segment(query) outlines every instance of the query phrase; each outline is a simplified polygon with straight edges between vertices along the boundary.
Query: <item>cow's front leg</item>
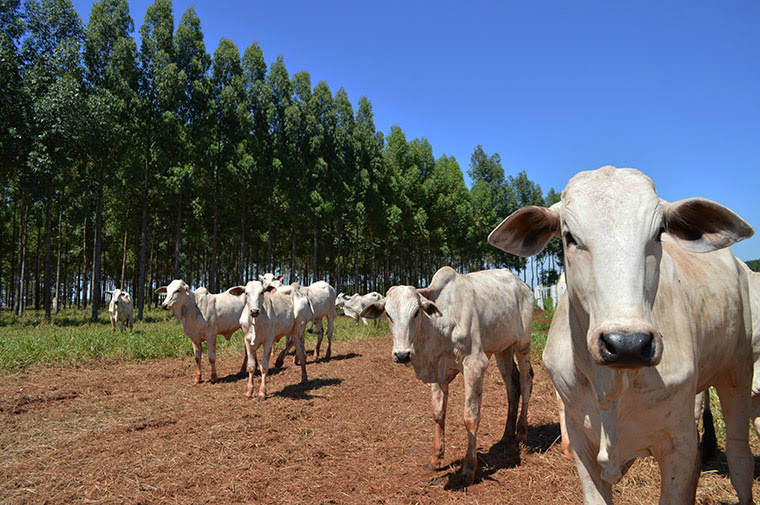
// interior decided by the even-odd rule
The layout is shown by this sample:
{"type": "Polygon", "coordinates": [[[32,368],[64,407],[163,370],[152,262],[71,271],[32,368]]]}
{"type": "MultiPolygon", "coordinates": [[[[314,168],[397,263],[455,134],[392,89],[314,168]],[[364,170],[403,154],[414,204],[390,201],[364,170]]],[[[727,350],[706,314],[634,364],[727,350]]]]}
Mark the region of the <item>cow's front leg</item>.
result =
{"type": "Polygon", "coordinates": [[[217,380],[217,374],[215,362],[216,362],[216,334],[211,335],[207,335],[207,342],[208,360],[210,364],[211,368],[211,383],[215,383],[217,380]]]}
{"type": "Polygon", "coordinates": [[[247,368],[247,364],[249,361],[247,350],[244,347],[243,359],[239,373],[242,374],[246,372],[247,368]]]}
{"type": "Polygon", "coordinates": [[[246,336],[244,336],[244,343],[246,359],[243,363],[247,364],[248,378],[247,388],[246,390],[245,397],[249,399],[251,398],[253,391],[253,379],[256,367],[256,350],[257,346],[246,336]]]}
{"type": "Polygon", "coordinates": [[[198,341],[192,340],[192,342],[194,353],[196,365],[196,372],[194,382],[196,383],[200,383],[202,379],[201,365],[202,351],[202,341],[198,341]]]}
{"type": "Polygon", "coordinates": [[[437,383],[431,383],[433,419],[435,423],[434,432],[434,439],[431,459],[427,467],[431,469],[436,469],[440,468],[444,456],[445,448],[445,422],[448,394],[448,384],[441,385],[437,383]]]}
{"type": "Polygon", "coordinates": [[[115,329],[116,327],[115,322],[113,318],[110,318],[111,323],[112,327],[112,332],[115,333],[115,329]]]}
{"type": "Polygon", "coordinates": [[[747,421],[750,417],[751,405],[751,388],[750,379],[751,370],[746,369],[742,370],[739,363],[736,369],[730,373],[715,385],[719,398],[725,422],[726,436],[726,455],[728,462],[730,480],[737,493],[740,505],[746,505],[752,503],[753,457],[749,447],[749,432],[747,428],[747,421]]]}
{"type": "Polygon", "coordinates": [[[516,346],[515,351],[519,372],[520,394],[522,398],[520,414],[517,425],[517,437],[520,442],[527,443],[527,428],[528,424],[527,417],[529,402],[532,390],[533,372],[531,368],[529,354],[530,345],[529,343],[523,348],[516,346]]]}
{"type": "Polygon", "coordinates": [[[296,348],[296,358],[300,363],[302,375],[301,380],[302,385],[303,384],[309,381],[308,380],[306,369],[305,347],[304,343],[303,328],[300,332],[300,335],[293,335],[292,340],[294,341],[296,348]]]}
{"type": "Polygon", "coordinates": [[[583,494],[583,505],[612,505],[612,485],[601,477],[602,469],[596,458],[599,447],[592,447],[584,436],[582,427],[574,425],[572,421],[567,424],[568,438],[572,446],[583,494]]]}
{"type": "Polygon", "coordinates": [[[133,315],[130,315],[129,320],[129,328],[131,332],[133,329],[133,315]]]}
{"type": "Polygon", "coordinates": [[[468,444],[461,475],[463,483],[467,485],[473,482],[477,465],[477,434],[479,426],[484,374],[489,362],[485,355],[475,355],[464,359],[463,370],[465,389],[465,399],[464,416],[465,424],[468,434],[468,444]]]}
{"type": "Polygon", "coordinates": [[[660,468],[661,478],[660,505],[694,503],[701,466],[698,448],[698,436],[696,424],[691,422],[690,416],[683,416],[684,423],[677,427],[679,433],[672,433],[669,443],[653,448],[653,455],[658,462],[660,468]]]}
{"type": "Polygon", "coordinates": [[[264,346],[264,350],[260,367],[261,378],[261,382],[258,394],[258,400],[263,401],[266,396],[266,375],[268,371],[271,354],[274,338],[272,335],[267,335],[264,346]]]}
{"type": "Polygon", "coordinates": [[[496,361],[506,389],[508,404],[508,413],[502,440],[506,442],[514,442],[519,399],[519,388],[520,378],[514,365],[513,357],[514,351],[511,347],[499,353],[495,354],[496,361]]]}
{"type": "Polygon", "coordinates": [[[328,320],[327,327],[328,346],[325,355],[325,360],[329,360],[331,357],[331,347],[333,338],[334,330],[334,315],[328,315],[327,320],[328,320]]]}

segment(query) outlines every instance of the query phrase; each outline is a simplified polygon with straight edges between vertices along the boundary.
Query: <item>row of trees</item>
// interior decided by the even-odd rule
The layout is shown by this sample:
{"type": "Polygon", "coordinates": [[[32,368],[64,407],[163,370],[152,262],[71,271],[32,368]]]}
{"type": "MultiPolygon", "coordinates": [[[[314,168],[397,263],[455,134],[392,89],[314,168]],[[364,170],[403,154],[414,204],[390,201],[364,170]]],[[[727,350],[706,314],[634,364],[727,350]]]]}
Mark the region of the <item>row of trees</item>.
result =
{"type": "MultiPolygon", "coordinates": [[[[354,107],[343,87],[333,93],[324,81],[313,86],[308,71],[290,75],[280,55],[268,67],[261,49],[254,41],[242,54],[233,41],[222,38],[212,56],[207,53],[199,18],[194,8],[187,9],[176,26],[171,0],[157,0],[147,10],[137,45],[127,0],[95,1],[85,27],[69,0],[0,0],[0,85],[7,96],[0,105],[0,235],[0,303],[21,314],[26,306],[44,307],[48,320],[56,304],[89,307],[95,321],[105,287],[122,287],[134,293],[140,318],[156,287],[178,277],[216,292],[273,270],[304,284],[324,277],[340,291],[384,290],[396,283],[425,284],[437,268],[447,263],[463,271],[502,265],[525,270],[525,262],[489,247],[485,239],[493,227],[518,205],[555,203],[559,196],[551,189],[547,195],[522,172],[506,178],[498,154],[488,155],[480,145],[474,149],[468,173],[474,184],[468,189],[458,161],[445,155],[436,160],[427,139],[408,140],[400,127],[392,127],[386,136],[375,128],[371,102],[363,96],[354,107]]],[[[531,268],[530,279],[553,274],[562,250],[556,242],[531,268]]]]}

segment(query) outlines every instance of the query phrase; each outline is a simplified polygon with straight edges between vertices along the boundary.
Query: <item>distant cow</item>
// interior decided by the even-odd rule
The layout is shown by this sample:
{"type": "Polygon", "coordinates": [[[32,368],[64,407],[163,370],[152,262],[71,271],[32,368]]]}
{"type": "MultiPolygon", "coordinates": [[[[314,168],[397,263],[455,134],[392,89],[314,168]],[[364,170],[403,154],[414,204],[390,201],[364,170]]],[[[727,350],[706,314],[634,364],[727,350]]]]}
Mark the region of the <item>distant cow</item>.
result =
{"type": "Polygon", "coordinates": [[[131,331],[133,328],[133,301],[131,295],[127,292],[119,289],[104,291],[111,296],[108,309],[113,332],[115,332],[117,323],[121,321],[121,331],[124,331],[125,325],[128,322],[131,331]]]}
{"type": "Polygon", "coordinates": [[[283,282],[284,276],[280,275],[275,276],[273,273],[267,273],[258,276],[265,289],[269,286],[273,286],[275,288],[279,288],[283,286],[283,282]]]}
{"type": "MultiPolygon", "coordinates": [[[[356,293],[349,297],[343,293],[338,294],[336,301],[336,309],[341,308],[345,315],[355,320],[356,325],[358,325],[360,315],[364,308],[371,303],[381,300],[383,298],[381,294],[376,292],[371,292],[364,295],[356,293]]],[[[368,324],[366,318],[361,318],[365,326],[368,324]]],[[[376,326],[380,323],[380,318],[374,320],[376,326]]]]}
{"type": "MultiPolygon", "coordinates": [[[[288,292],[292,288],[300,288],[300,291],[307,296],[313,315],[313,325],[309,332],[317,334],[317,340],[313,355],[315,361],[319,356],[321,343],[324,335],[323,318],[327,318],[327,327],[328,345],[325,355],[325,359],[329,360],[331,356],[331,346],[334,332],[335,304],[336,297],[335,290],[330,284],[325,281],[318,281],[306,287],[299,286],[298,284],[294,284],[277,288],[277,292],[288,292]]],[[[292,340],[289,338],[285,347],[276,360],[275,366],[281,366],[287,353],[292,345],[292,340]]]]}
{"type": "MultiPolygon", "coordinates": [[[[192,342],[195,356],[196,366],[195,382],[200,383],[202,378],[201,369],[202,341],[207,341],[208,359],[211,366],[211,383],[217,382],[216,364],[216,335],[223,335],[228,341],[234,332],[240,328],[240,317],[245,305],[245,298],[241,295],[231,294],[230,290],[219,294],[210,294],[206,288],[201,287],[194,291],[182,280],[176,278],[169,285],[158,288],[154,293],[167,296],[161,305],[164,310],[172,310],[181,323],[185,334],[192,342]]],[[[245,371],[247,357],[246,353],[241,369],[241,373],[245,371]]]]}
{"type": "Polygon", "coordinates": [[[518,209],[490,233],[489,243],[505,251],[525,257],[539,253],[553,236],[562,236],[568,294],[558,302],[542,358],[564,405],[568,436],[574,452],[586,504],[612,503],[612,485],[618,482],[637,457],[652,455],[659,464],[661,475],[661,504],[694,503],[700,470],[696,427],[693,416],[695,395],[712,385],[718,390],[726,422],[726,451],[731,479],[742,505],[752,503],[753,458],[749,449],[747,422],[749,418],[752,375],[751,319],[747,277],[727,246],[754,234],[752,228],[732,211],[708,199],[692,198],[670,203],[658,198],[652,180],[637,170],[605,167],[595,171],[581,172],[570,180],[558,203],[549,208],[531,206],[518,209]]]}
{"type": "Polygon", "coordinates": [[[483,271],[460,275],[448,266],[436,271],[429,288],[416,289],[412,286],[395,286],[388,290],[386,298],[368,305],[361,313],[361,317],[378,318],[385,312],[389,321],[394,341],[392,356],[397,363],[411,363],[418,379],[431,384],[435,438],[429,467],[438,468],[443,460],[445,442],[444,431],[449,383],[461,372],[465,385],[465,423],[468,434],[468,443],[461,476],[466,485],[472,482],[477,466],[477,436],[484,376],[490,357],[494,354],[507,391],[509,407],[503,440],[514,440],[519,396],[523,397],[517,432],[518,440],[527,441],[527,412],[532,386],[532,374],[529,357],[533,303],[533,294],[529,287],[507,269],[483,271]],[[519,380],[513,366],[513,355],[516,355],[519,368],[519,380]]]}
{"type": "Polygon", "coordinates": [[[244,296],[246,307],[240,317],[240,323],[245,334],[245,343],[249,366],[249,377],[246,394],[247,399],[252,396],[255,355],[259,346],[264,345],[264,351],[260,367],[261,383],[258,394],[258,400],[264,400],[266,395],[266,379],[271,352],[274,342],[286,335],[295,341],[297,358],[300,362],[302,375],[300,382],[304,383],[308,380],[305,366],[306,360],[303,339],[306,324],[313,318],[307,297],[298,289],[293,289],[287,292],[276,292],[273,286],[264,287],[262,281],[249,281],[246,286],[238,286],[230,289],[230,293],[244,296]]]}

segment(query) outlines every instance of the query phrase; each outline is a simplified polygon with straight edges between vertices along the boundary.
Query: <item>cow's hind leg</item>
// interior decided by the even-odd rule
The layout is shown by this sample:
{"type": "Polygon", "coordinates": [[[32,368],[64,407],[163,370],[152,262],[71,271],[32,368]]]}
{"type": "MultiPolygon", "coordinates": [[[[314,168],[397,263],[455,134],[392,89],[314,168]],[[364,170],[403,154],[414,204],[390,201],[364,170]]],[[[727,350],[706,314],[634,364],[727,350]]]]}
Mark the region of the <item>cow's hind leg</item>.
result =
{"type": "Polygon", "coordinates": [[[215,383],[217,381],[216,360],[216,334],[212,335],[207,335],[207,344],[208,360],[210,364],[211,368],[211,383],[215,383]]]}
{"type": "MultiPolygon", "coordinates": [[[[726,454],[728,462],[730,480],[736,491],[740,505],[752,504],[752,485],[754,466],[753,457],[749,447],[749,432],[747,428],[747,421],[750,417],[751,391],[749,381],[736,380],[743,375],[735,370],[715,385],[720,401],[725,422],[726,436],[726,454]]],[[[745,375],[749,376],[749,372],[745,375]]]]}
{"type": "Polygon", "coordinates": [[[318,359],[320,350],[321,343],[324,335],[324,330],[321,317],[319,320],[315,320],[312,330],[316,328],[316,332],[312,331],[312,333],[317,333],[317,339],[315,347],[313,354],[313,358],[315,361],[318,359]]]}
{"type": "Polygon", "coordinates": [[[531,367],[529,354],[530,350],[530,341],[522,348],[519,344],[515,344],[514,349],[518,367],[520,380],[521,410],[517,425],[517,437],[520,442],[527,443],[527,429],[528,425],[527,416],[532,389],[533,377],[533,371],[531,367]]]}
{"type": "Polygon", "coordinates": [[[435,424],[435,429],[432,456],[430,462],[426,467],[432,469],[436,469],[440,468],[443,458],[445,450],[445,421],[448,396],[448,384],[431,383],[432,403],[433,417],[435,424]]]}
{"type": "Polygon", "coordinates": [[[328,344],[327,349],[325,355],[325,360],[329,360],[331,357],[331,347],[333,338],[334,330],[334,324],[335,314],[329,314],[327,317],[327,330],[328,344]]]}
{"type": "Polygon", "coordinates": [[[488,358],[484,355],[472,355],[464,359],[463,372],[465,387],[465,399],[464,418],[468,436],[467,449],[461,473],[462,483],[468,485],[473,482],[477,465],[477,434],[479,427],[483,385],[485,371],[488,365],[488,358]]]}
{"type": "Polygon", "coordinates": [[[287,336],[285,346],[278,356],[275,362],[275,367],[279,368],[283,366],[285,357],[286,357],[290,349],[293,345],[292,337],[287,336]]]}
{"type": "Polygon", "coordinates": [[[499,353],[495,354],[497,364],[506,388],[508,403],[508,413],[504,432],[502,438],[503,441],[510,442],[514,440],[518,410],[519,396],[519,387],[520,381],[519,374],[513,362],[513,350],[511,347],[499,353]]]}
{"type": "Polygon", "coordinates": [[[296,348],[296,357],[300,363],[302,375],[301,380],[302,384],[306,383],[308,379],[306,371],[306,361],[305,354],[304,337],[303,335],[305,327],[301,327],[299,334],[293,336],[292,340],[294,341],[296,348]]]}
{"type": "Polygon", "coordinates": [[[196,383],[200,383],[202,379],[202,370],[201,366],[202,352],[202,341],[192,341],[193,346],[196,365],[196,373],[194,381],[196,383]]]}

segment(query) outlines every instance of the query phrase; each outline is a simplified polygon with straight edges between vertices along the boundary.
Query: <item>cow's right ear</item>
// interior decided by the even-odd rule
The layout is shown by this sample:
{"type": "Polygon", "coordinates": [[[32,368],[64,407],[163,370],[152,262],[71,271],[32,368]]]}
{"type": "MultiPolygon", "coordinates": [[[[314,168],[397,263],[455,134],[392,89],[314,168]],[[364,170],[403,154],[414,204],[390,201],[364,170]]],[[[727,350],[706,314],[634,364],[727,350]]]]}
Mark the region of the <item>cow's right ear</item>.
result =
{"type": "Polygon", "coordinates": [[[491,245],[509,253],[524,257],[532,256],[542,251],[551,238],[560,235],[559,202],[550,208],[535,206],[528,206],[517,210],[505,219],[489,234],[488,241],[491,245]]]}
{"type": "Polygon", "coordinates": [[[282,275],[279,275],[275,277],[274,276],[274,280],[277,280],[282,281],[284,279],[284,275],[280,274],[282,275]]]}
{"type": "Polygon", "coordinates": [[[113,291],[111,290],[106,290],[104,293],[104,294],[113,295],[113,291]]]}
{"type": "Polygon", "coordinates": [[[665,205],[665,228],[668,234],[684,249],[691,252],[700,253],[713,251],[724,248],[753,235],[754,230],[746,221],[729,209],[713,201],[702,198],[689,198],[665,205]]]}
{"type": "Polygon", "coordinates": [[[277,288],[271,284],[264,288],[264,292],[266,293],[270,293],[276,291],[277,288]]]}
{"type": "Polygon", "coordinates": [[[385,299],[381,299],[366,306],[361,312],[360,317],[367,319],[376,319],[381,318],[385,310],[385,299]]]}
{"type": "Polygon", "coordinates": [[[228,292],[234,296],[238,296],[244,293],[245,293],[245,286],[236,286],[229,289],[228,292]]]}
{"type": "Polygon", "coordinates": [[[166,286],[162,286],[158,288],[157,288],[154,293],[158,295],[166,295],[167,293],[167,288],[166,286]]]}

